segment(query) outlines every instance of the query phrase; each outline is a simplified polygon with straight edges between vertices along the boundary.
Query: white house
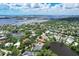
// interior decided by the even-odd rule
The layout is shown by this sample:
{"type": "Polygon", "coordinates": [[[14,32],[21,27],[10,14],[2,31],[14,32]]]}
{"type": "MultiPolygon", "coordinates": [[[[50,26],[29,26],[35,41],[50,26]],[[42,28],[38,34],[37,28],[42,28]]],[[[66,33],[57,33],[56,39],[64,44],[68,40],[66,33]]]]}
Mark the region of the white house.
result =
{"type": "Polygon", "coordinates": [[[68,36],[68,38],[66,40],[66,44],[72,44],[70,43],[74,42],[74,37],[72,36],[68,36]]]}
{"type": "Polygon", "coordinates": [[[14,44],[12,43],[6,43],[5,46],[6,47],[12,46],[14,44]]]}
{"type": "Polygon", "coordinates": [[[35,32],[33,30],[32,32],[32,36],[36,36],[35,32]]]}
{"type": "Polygon", "coordinates": [[[72,46],[77,46],[78,44],[78,42],[74,42],[72,46]]]}
{"type": "Polygon", "coordinates": [[[6,36],[2,35],[0,35],[0,40],[6,39],[6,36]]]}
{"type": "Polygon", "coordinates": [[[5,34],[9,32],[7,31],[0,31],[0,40],[2,40],[6,39],[6,35],[5,34]]]}
{"type": "Polygon", "coordinates": [[[4,56],[8,56],[7,55],[9,52],[11,55],[12,52],[7,50],[1,49],[1,51],[5,53],[4,56]]]}
{"type": "Polygon", "coordinates": [[[19,48],[20,46],[20,42],[18,42],[13,45],[17,47],[15,48],[19,48]]]}
{"type": "Polygon", "coordinates": [[[49,31],[48,29],[45,33],[47,34],[51,32],[49,31]]]}
{"type": "Polygon", "coordinates": [[[41,50],[44,45],[44,43],[41,43],[39,42],[35,44],[35,47],[33,47],[33,50],[41,50]]]}
{"type": "Polygon", "coordinates": [[[24,56],[34,56],[34,53],[30,51],[26,51],[21,55],[24,56]]]}
{"type": "Polygon", "coordinates": [[[59,41],[61,38],[61,36],[56,33],[54,33],[54,39],[55,37],[56,41],[59,41]]]}

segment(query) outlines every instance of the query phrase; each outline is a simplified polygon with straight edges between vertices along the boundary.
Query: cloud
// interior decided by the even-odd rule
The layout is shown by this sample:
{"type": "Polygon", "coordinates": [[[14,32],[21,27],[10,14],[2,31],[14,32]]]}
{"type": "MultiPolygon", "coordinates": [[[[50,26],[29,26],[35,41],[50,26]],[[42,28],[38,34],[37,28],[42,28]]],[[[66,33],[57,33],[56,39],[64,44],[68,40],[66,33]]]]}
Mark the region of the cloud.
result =
{"type": "Polygon", "coordinates": [[[72,9],[79,8],[79,3],[64,3],[63,6],[65,9],[72,9]]]}
{"type": "Polygon", "coordinates": [[[0,10],[0,16],[2,14],[14,14],[27,15],[79,15],[79,4],[77,3],[59,3],[61,4],[54,3],[56,4],[52,3],[30,3],[24,4],[20,3],[16,4],[18,3],[11,3],[9,4],[3,4],[3,6],[2,5],[1,3],[0,5],[0,9],[4,10],[5,9],[6,11],[6,13],[4,13],[4,12],[0,10]],[[5,6],[8,6],[7,11],[5,8],[7,7],[5,6]],[[4,6],[4,9],[3,7],[4,6]]]}

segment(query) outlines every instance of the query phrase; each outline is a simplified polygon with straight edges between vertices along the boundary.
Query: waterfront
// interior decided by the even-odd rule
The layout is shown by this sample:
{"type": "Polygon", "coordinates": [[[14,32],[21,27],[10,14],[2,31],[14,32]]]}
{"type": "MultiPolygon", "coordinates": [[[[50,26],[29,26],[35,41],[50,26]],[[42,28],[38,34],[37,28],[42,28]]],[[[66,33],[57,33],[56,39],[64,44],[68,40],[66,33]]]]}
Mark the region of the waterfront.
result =
{"type": "Polygon", "coordinates": [[[38,23],[47,21],[49,20],[42,20],[44,19],[40,20],[36,19],[28,20],[24,19],[26,20],[22,19],[21,20],[13,19],[0,19],[0,25],[5,25],[3,24],[8,25],[8,24],[13,25],[20,25],[25,24],[38,23]]]}
{"type": "Polygon", "coordinates": [[[55,56],[59,55],[57,56],[64,55],[79,55],[79,17],[74,17],[64,18],[58,19],[60,18],[55,19],[51,19],[39,17],[38,18],[36,17],[30,17],[26,18],[24,17],[14,18],[10,17],[12,18],[2,19],[0,20],[0,24],[4,26],[0,26],[0,56],[6,56],[4,55],[9,56],[55,56]],[[51,43],[58,42],[59,44],[57,45],[57,43],[56,44],[51,46],[50,43],[53,42],[51,43]],[[62,49],[63,51],[67,51],[70,53],[62,52],[62,49]],[[56,49],[52,48],[53,47],[57,48],[56,49]],[[18,25],[20,26],[15,26],[18,25]],[[64,45],[66,46],[61,46],[64,45]],[[11,25],[8,25],[9,24],[11,25]],[[50,48],[49,46],[50,45],[50,48]]]}

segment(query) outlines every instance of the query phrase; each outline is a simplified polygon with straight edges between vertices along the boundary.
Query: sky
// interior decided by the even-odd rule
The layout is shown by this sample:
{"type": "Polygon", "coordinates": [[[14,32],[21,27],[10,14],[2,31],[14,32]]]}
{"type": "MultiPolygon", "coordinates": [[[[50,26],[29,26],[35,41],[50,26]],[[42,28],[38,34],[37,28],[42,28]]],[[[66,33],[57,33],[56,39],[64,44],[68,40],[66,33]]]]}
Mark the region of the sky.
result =
{"type": "Polygon", "coordinates": [[[79,3],[0,3],[0,15],[79,15],[79,3]]]}

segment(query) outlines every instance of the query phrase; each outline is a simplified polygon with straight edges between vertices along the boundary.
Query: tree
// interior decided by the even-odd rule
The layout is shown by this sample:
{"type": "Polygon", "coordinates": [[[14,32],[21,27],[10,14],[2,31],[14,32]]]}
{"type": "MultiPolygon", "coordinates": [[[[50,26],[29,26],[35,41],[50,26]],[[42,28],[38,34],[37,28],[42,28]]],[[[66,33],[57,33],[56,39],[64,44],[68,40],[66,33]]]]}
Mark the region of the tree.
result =
{"type": "Polygon", "coordinates": [[[57,54],[55,54],[55,53],[48,49],[43,49],[36,54],[39,56],[57,56],[57,54]]]}
{"type": "Polygon", "coordinates": [[[13,47],[12,52],[12,56],[18,56],[20,53],[19,49],[18,49],[15,47],[13,47]]]}
{"type": "Polygon", "coordinates": [[[20,40],[18,38],[11,35],[12,34],[7,34],[7,38],[9,42],[17,43],[16,42],[18,41],[16,40],[20,40]]]}

